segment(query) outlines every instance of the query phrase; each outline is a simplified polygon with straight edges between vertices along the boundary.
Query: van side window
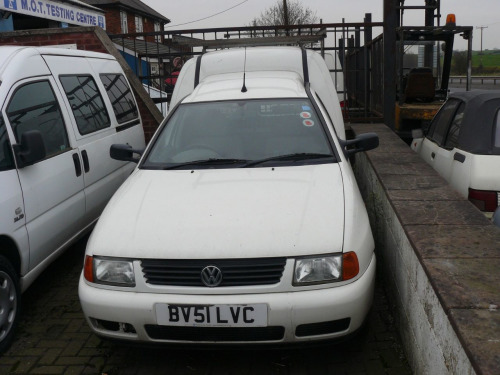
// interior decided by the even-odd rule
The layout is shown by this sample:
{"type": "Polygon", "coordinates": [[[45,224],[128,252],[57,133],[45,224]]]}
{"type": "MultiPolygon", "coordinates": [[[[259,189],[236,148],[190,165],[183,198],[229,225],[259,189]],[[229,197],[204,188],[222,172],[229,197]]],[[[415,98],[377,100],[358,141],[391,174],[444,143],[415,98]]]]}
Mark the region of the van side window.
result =
{"type": "Polygon", "coordinates": [[[91,76],[83,75],[67,76],[60,76],[61,82],[72,109],[80,134],[83,135],[98,131],[105,128],[110,127],[110,120],[102,97],[98,89],[95,81],[91,76]]]}
{"type": "Polygon", "coordinates": [[[0,171],[3,171],[15,168],[14,164],[12,151],[8,136],[7,131],[3,117],[0,116],[0,171]]]}
{"type": "Polygon", "coordinates": [[[34,130],[40,131],[45,145],[47,158],[70,148],[66,129],[59,105],[51,86],[48,81],[39,81],[37,82],[29,83],[18,88],[11,99],[6,112],[17,142],[20,142],[21,136],[24,132],[34,130]]]}
{"type": "Polygon", "coordinates": [[[113,109],[119,124],[138,118],[138,110],[135,104],[131,90],[125,78],[122,74],[101,74],[100,77],[106,89],[109,98],[112,104],[113,109]]]}

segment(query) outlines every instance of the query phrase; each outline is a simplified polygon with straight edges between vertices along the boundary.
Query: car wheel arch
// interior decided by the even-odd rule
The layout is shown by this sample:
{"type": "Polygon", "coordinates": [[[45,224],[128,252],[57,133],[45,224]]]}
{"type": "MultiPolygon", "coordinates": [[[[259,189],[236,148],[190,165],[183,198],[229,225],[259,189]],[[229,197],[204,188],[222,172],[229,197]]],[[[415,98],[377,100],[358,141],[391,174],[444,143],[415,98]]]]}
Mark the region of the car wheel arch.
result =
{"type": "Polygon", "coordinates": [[[3,312],[2,317],[0,317],[0,355],[7,351],[13,342],[18,322],[21,305],[21,292],[18,273],[14,269],[10,261],[4,256],[0,254],[0,286],[2,290],[2,294],[0,296],[0,305],[3,312]]]}
{"type": "Polygon", "coordinates": [[[14,241],[9,237],[4,235],[0,235],[0,249],[2,249],[2,254],[10,263],[14,269],[19,278],[21,274],[21,260],[19,251],[14,241]]]}

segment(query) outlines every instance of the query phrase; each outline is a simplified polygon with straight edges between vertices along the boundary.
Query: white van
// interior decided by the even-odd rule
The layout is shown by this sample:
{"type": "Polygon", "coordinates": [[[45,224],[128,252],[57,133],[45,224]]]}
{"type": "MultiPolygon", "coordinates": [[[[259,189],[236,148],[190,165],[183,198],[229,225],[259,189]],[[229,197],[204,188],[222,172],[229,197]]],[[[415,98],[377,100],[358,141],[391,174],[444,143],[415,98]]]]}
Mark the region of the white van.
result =
{"type": "MultiPolygon", "coordinates": [[[[174,106],[143,154],[136,169],[107,205],[87,244],[84,268],[79,285],[79,295],[84,315],[95,334],[109,338],[141,342],[196,344],[265,344],[300,343],[345,337],[358,330],[366,318],[373,299],[376,262],[373,239],[366,210],[349,162],[349,155],[378,147],[377,134],[364,134],[347,141],[337,95],[327,67],[319,54],[295,47],[256,47],[224,50],[208,53],[185,64],[173,93],[174,106]]],[[[111,156],[130,161],[132,151],[127,145],[114,145],[111,156]]]]}
{"type": "Polygon", "coordinates": [[[0,48],[0,302],[0,353],[6,349],[12,340],[20,303],[20,295],[34,280],[60,253],[89,229],[96,221],[107,202],[134,168],[130,163],[111,159],[108,152],[112,143],[126,143],[139,148],[145,147],[144,133],[137,105],[126,78],[117,61],[110,55],[85,51],[12,46],[0,48]]]}

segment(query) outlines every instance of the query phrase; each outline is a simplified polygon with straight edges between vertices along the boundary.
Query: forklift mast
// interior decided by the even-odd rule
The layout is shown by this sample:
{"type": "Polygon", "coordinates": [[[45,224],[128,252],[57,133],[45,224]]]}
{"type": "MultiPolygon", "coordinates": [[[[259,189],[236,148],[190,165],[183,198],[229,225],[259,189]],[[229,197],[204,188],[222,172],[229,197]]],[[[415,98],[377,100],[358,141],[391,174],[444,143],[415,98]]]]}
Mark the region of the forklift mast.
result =
{"type": "Polygon", "coordinates": [[[472,27],[460,27],[456,25],[454,14],[448,17],[444,26],[440,26],[440,0],[422,0],[424,4],[420,5],[405,5],[405,0],[384,0],[384,123],[405,139],[409,137],[412,129],[424,126],[429,122],[447,97],[455,36],[458,34],[468,41],[468,56],[469,64],[467,86],[468,91],[470,88],[471,57],[472,43],[472,27]],[[406,11],[424,11],[424,26],[409,26],[403,25],[406,11]],[[405,53],[411,48],[417,46],[423,46],[419,52],[418,65],[408,66],[407,60],[412,56],[405,53]],[[443,57],[441,66],[441,53],[443,57]]]}

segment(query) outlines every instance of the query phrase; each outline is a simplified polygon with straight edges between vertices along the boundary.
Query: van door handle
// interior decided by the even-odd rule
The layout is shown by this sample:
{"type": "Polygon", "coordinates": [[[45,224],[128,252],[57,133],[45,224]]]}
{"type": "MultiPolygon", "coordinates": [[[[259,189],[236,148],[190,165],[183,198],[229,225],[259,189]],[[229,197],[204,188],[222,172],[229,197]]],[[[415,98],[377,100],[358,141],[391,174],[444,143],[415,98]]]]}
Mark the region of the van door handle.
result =
{"type": "Polygon", "coordinates": [[[434,159],[436,155],[435,152],[432,152],[431,154],[431,158],[434,159]]]}
{"type": "Polygon", "coordinates": [[[78,153],[76,153],[72,155],[75,167],[76,177],[77,177],[81,176],[82,172],[81,165],[78,153]]]}
{"type": "Polygon", "coordinates": [[[457,151],[454,155],[454,160],[459,161],[457,162],[464,163],[466,158],[466,156],[465,155],[458,152],[457,151]]]}
{"type": "Polygon", "coordinates": [[[85,173],[88,173],[90,168],[89,163],[88,155],[85,149],[84,151],[83,149],[82,154],[83,164],[85,173]]]}

